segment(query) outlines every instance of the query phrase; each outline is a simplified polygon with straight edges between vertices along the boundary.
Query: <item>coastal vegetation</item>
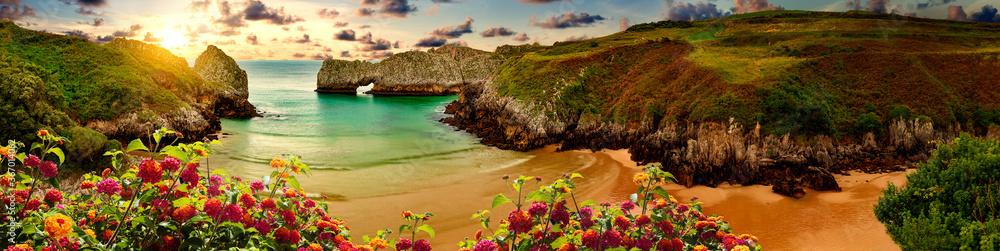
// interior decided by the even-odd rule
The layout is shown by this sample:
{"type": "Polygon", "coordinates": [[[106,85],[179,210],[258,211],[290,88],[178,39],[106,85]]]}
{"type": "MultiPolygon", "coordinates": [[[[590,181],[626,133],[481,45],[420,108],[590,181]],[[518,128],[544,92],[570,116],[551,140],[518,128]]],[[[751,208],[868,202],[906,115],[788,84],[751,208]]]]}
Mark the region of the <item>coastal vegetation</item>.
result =
{"type": "Polygon", "coordinates": [[[1000,184],[997,179],[1000,174],[1000,146],[996,140],[974,138],[966,133],[950,142],[938,142],[934,154],[927,162],[920,164],[915,172],[908,175],[905,187],[898,187],[890,184],[875,206],[874,212],[879,221],[886,225],[887,231],[896,243],[905,250],[1000,250],[1000,194],[1000,184]]]}
{"type": "MultiPolygon", "coordinates": [[[[14,163],[19,172],[0,177],[3,200],[2,230],[12,231],[13,244],[4,238],[9,250],[373,250],[387,249],[425,251],[433,249],[423,235],[434,239],[433,213],[404,212],[397,232],[387,229],[370,236],[352,232],[346,222],[328,214],[327,198],[310,195],[302,189],[295,175],[312,173],[299,156],[284,154],[268,163],[276,170],[262,180],[245,180],[220,169],[212,169],[205,160],[219,145],[218,141],[201,141],[188,144],[178,143],[168,136],[179,136],[177,132],[162,128],[151,132],[148,140],[133,140],[126,148],[106,152],[112,158],[110,168],[85,174],[80,184],[67,184],[56,178],[64,161],[64,145],[69,139],[43,130],[35,132],[38,140],[27,147],[22,143],[13,143],[2,148],[4,163],[14,163]]],[[[516,206],[500,224],[492,224],[489,211],[481,211],[473,215],[490,233],[478,232],[458,244],[461,250],[491,251],[510,250],[761,250],[757,238],[749,234],[735,235],[721,216],[702,214],[700,202],[682,203],[671,196],[660,186],[672,181],[673,176],[657,167],[649,167],[632,177],[638,188],[628,201],[615,204],[576,200],[574,179],[581,178],[579,174],[566,175],[549,185],[540,185],[541,179],[522,176],[512,180],[504,175],[512,193],[496,195],[491,207],[513,202],[516,206]]]]}

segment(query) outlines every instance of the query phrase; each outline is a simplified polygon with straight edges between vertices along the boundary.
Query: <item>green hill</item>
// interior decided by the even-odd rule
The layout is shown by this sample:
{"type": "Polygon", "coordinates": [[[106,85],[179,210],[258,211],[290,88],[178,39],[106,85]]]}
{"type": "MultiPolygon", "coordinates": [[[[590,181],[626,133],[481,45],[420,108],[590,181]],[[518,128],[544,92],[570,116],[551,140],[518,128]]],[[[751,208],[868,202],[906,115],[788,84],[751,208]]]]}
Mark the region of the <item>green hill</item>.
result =
{"type": "Polygon", "coordinates": [[[0,138],[27,141],[33,139],[36,130],[45,129],[71,138],[70,148],[79,148],[83,156],[73,156],[80,159],[103,153],[100,149],[119,146],[118,142],[108,143],[106,138],[128,140],[145,136],[149,129],[144,124],[150,121],[155,127],[164,126],[183,133],[190,139],[199,139],[219,129],[219,122],[214,110],[219,94],[228,88],[226,83],[207,81],[189,67],[185,59],[174,55],[165,49],[138,41],[118,38],[102,46],[81,38],[35,31],[22,28],[6,19],[0,22],[0,82],[0,120],[4,128],[0,132],[0,138]]]}

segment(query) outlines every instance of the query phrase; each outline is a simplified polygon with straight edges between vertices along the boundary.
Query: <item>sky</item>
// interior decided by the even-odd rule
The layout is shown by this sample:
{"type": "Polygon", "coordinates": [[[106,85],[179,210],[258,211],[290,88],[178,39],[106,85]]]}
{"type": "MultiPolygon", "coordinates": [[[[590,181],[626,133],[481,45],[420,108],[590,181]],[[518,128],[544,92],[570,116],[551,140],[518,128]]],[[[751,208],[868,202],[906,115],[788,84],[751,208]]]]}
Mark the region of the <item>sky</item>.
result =
{"type": "Polygon", "coordinates": [[[1000,7],[1000,0],[657,0],[345,0],[333,1],[303,0],[173,0],[0,0],[0,19],[10,19],[25,28],[53,33],[80,36],[101,44],[119,36],[155,43],[182,57],[193,60],[209,45],[216,45],[237,60],[299,60],[352,59],[379,60],[400,52],[428,49],[446,44],[455,44],[490,51],[501,45],[535,43],[549,45],[555,42],[599,37],[619,32],[633,24],[668,20],[688,20],[775,9],[829,11],[861,10],[942,19],[988,22],[1000,22],[996,7],[1000,7]]]}

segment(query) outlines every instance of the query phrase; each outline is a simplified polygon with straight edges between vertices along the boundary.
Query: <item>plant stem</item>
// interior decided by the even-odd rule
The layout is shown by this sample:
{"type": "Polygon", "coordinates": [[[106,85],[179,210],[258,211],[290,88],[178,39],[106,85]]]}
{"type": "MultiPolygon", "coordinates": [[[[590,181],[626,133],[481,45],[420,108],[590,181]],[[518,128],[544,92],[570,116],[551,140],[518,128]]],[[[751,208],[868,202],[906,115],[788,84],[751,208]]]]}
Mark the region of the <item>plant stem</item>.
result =
{"type": "Polygon", "coordinates": [[[133,191],[133,193],[132,197],[129,202],[127,209],[122,215],[119,219],[119,223],[114,233],[111,238],[110,237],[106,246],[110,245],[114,240],[117,235],[120,231],[124,222],[123,222],[125,218],[131,210],[134,203],[134,202],[138,196],[139,193],[133,191]]]}

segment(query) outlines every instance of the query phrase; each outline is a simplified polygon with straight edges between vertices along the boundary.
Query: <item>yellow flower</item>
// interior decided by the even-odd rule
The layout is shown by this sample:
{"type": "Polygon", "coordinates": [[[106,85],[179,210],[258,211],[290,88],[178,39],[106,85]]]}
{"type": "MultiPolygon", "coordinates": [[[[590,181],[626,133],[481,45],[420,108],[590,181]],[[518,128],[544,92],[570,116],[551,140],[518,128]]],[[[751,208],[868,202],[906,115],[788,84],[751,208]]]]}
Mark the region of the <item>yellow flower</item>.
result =
{"type": "Polygon", "coordinates": [[[57,214],[47,218],[45,222],[45,230],[49,235],[55,239],[58,239],[67,235],[72,231],[73,221],[72,219],[62,214],[57,214]]]}
{"type": "Polygon", "coordinates": [[[641,186],[645,185],[645,183],[649,181],[649,178],[647,174],[642,172],[638,173],[636,173],[633,178],[634,183],[637,185],[641,186]]]}
{"type": "Polygon", "coordinates": [[[709,249],[706,246],[702,245],[698,245],[693,248],[693,251],[706,251],[709,249]]]}
{"type": "Polygon", "coordinates": [[[730,250],[733,251],[750,251],[750,248],[746,246],[742,245],[739,245],[730,250]]]}
{"type": "Polygon", "coordinates": [[[283,159],[279,158],[274,158],[270,163],[271,167],[274,168],[281,168],[285,167],[286,163],[287,162],[283,159]]]}
{"type": "Polygon", "coordinates": [[[95,232],[91,229],[84,229],[84,232],[89,235],[96,238],[96,236],[95,232]]]}
{"type": "Polygon", "coordinates": [[[87,214],[88,219],[93,220],[96,216],[96,210],[89,210],[87,214]]]}
{"type": "Polygon", "coordinates": [[[5,146],[4,147],[0,147],[0,159],[5,159],[8,155],[10,148],[5,146]]]}

